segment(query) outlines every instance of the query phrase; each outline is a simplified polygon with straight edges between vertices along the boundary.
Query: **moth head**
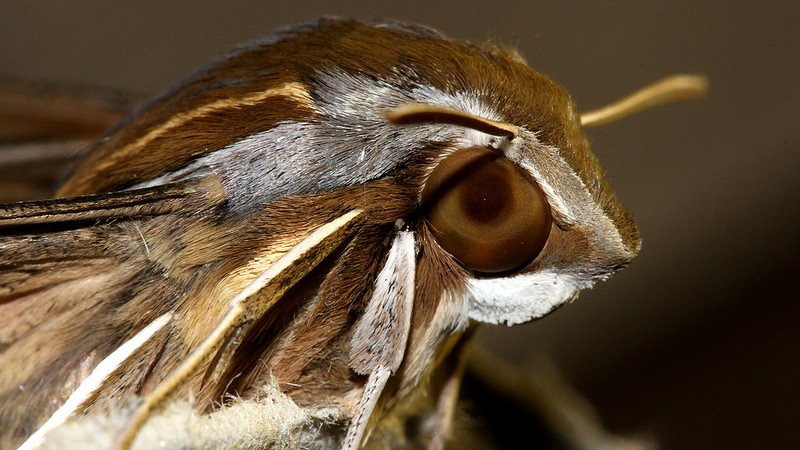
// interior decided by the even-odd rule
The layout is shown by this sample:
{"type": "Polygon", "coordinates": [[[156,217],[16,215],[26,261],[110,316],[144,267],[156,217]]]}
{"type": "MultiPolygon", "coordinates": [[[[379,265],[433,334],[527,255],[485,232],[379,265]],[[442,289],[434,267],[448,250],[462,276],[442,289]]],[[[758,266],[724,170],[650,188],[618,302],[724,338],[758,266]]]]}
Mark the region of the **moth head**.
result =
{"type": "Polygon", "coordinates": [[[342,208],[364,208],[373,226],[387,226],[400,219],[415,232],[420,258],[433,258],[426,267],[436,267],[441,294],[464,297],[468,317],[482,322],[514,324],[541,317],[630,262],[639,249],[639,236],[631,217],[611,191],[589,147],[578,111],[565,90],[547,77],[529,68],[517,53],[494,45],[479,46],[449,39],[427,28],[396,23],[324,19],[286,29],[238,48],[178,85],[98,142],[59,193],[71,195],[166,183],[208,174],[221,180],[227,197],[225,219],[255,222],[257,216],[295,213],[311,225],[340,213],[342,208]],[[313,206],[312,211],[289,211],[286,205],[313,206]]]}
{"type": "MultiPolygon", "coordinates": [[[[630,217],[606,188],[593,160],[587,152],[582,161],[590,167],[574,167],[566,155],[589,148],[563,150],[540,139],[536,130],[529,130],[526,122],[508,123],[434,105],[405,105],[387,113],[387,119],[401,127],[434,123],[464,128],[464,134],[460,143],[442,154],[429,168],[420,191],[420,213],[417,225],[428,239],[423,245],[435,246],[464,269],[465,289],[470,318],[483,322],[515,324],[540,317],[577,295],[579,291],[606,277],[632,260],[639,248],[638,233],[630,217]],[[595,175],[589,184],[580,176],[595,175]]],[[[562,129],[575,129],[575,135],[565,141],[585,145],[586,139],[579,131],[578,114],[571,114],[572,123],[563,124],[562,129]]],[[[561,102],[562,109],[571,111],[572,105],[563,93],[559,98],[547,100],[551,103],[561,102]]]]}
{"type": "Polygon", "coordinates": [[[541,88],[528,99],[546,107],[538,116],[521,114],[508,122],[428,105],[412,105],[401,107],[386,116],[393,123],[407,125],[435,122],[452,124],[468,129],[468,143],[448,153],[431,168],[421,190],[424,235],[432,237],[427,244],[439,247],[466,269],[466,290],[470,318],[484,322],[514,324],[541,317],[576,297],[579,291],[623,268],[636,256],[641,243],[637,229],[627,211],[612,193],[588,147],[583,128],[607,123],[658,103],[702,97],[708,88],[704,77],[682,75],[668,77],[602,109],[579,115],[566,93],[534,74],[541,88]]]}

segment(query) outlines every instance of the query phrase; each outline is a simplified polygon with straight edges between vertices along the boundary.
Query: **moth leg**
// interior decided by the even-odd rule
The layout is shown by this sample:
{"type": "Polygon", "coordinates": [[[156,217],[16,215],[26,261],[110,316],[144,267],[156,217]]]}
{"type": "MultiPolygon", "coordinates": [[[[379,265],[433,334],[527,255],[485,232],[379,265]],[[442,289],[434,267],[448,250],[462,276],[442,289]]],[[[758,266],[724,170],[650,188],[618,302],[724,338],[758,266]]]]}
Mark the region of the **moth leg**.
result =
{"type": "MultiPolygon", "coordinates": [[[[376,279],[374,291],[363,314],[356,324],[350,347],[350,367],[357,373],[363,375],[372,374],[379,367],[386,367],[392,372],[396,371],[402,362],[409,333],[414,294],[416,260],[414,235],[412,231],[398,230],[395,236],[384,265],[376,279]]],[[[399,220],[398,229],[403,226],[399,220]]]]}
{"type": "Polygon", "coordinates": [[[118,449],[129,450],[139,431],[154,411],[165,402],[180,385],[218,350],[223,343],[238,329],[251,323],[271,308],[285,292],[308,273],[356,230],[364,220],[363,210],[353,210],[318,228],[297,245],[292,248],[231,300],[228,312],[205,340],[186,359],[179,368],[160,383],[133,414],[126,427],[117,439],[118,449]]]}
{"type": "Polygon", "coordinates": [[[342,444],[342,450],[354,450],[360,448],[369,422],[370,417],[385,386],[391,374],[391,369],[382,366],[379,366],[370,374],[355,414],[351,420],[346,436],[342,444]]]}
{"type": "Polygon", "coordinates": [[[356,325],[350,348],[350,366],[356,373],[369,375],[361,398],[342,445],[343,449],[358,449],[366,437],[368,424],[380,396],[390,376],[397,371],[403,360],[409,333],[414,294],[416,261],[415,240],[413,231],[403,230],[403,221],[397,221],[398,228],[384,266],[378,275],[375,288],[365,311],[356,325]]]}
{"type": "Polygon", "coordinates": [[[459,396],[462,381],[467,363],[469,352],[468,343],[464,343],[455,350],[455,367],[449,375],[438,397],[436,410],[434,414],[434,423],[431,440],[428,445],[428,450],[443,450],[450,434],[459,396]]]}

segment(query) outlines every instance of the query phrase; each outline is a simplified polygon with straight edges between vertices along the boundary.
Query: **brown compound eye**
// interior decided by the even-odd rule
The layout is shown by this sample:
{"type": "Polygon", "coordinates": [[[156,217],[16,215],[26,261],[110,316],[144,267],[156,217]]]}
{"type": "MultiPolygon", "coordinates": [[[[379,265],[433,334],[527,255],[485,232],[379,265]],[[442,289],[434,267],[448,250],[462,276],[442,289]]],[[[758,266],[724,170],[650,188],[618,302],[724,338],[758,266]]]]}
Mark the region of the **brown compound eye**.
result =
{"type": "Polygon", "coordinates": [[[552,218],[550,208],[545,195],[537,183],[512,162],[490,148],[472,147],[458,151],[444,159],[432,172],[422,193],[422,202],[427,218],[440,245],[467,268],[477,272],[492,273],[505,272],[520,268],[536,258],[544,246],[550,233],[552,218]]]}

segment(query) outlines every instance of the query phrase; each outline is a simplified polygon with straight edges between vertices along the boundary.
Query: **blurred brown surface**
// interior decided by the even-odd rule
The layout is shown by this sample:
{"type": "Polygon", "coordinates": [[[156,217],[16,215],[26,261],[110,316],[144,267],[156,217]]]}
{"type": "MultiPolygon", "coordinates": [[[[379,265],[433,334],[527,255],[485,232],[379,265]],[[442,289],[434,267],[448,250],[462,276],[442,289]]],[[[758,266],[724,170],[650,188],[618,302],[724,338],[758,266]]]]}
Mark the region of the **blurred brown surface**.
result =
{"type": "Polygon", "coordinates": [[[234,44],[265,33],[278,26],[326,14],[360,17],[390,17],[425,23],[456,37],[477,40],[494,39],[517,47],[532,66],[562,83],[585,110],[600,106],[665,75],[678,72],[705,73],[711,81],[711,94],[704,102],[663,107],[590,132],[594,150],[606,168],[614,188],[635,215],[644,239],[643,251],[632,266],[547,319],[515,328],[483,327],[480,339],[498,354],[522,365],[539,353],[547,353],[599,409],[612,431],[654,434],[666,449],[799,448],[800,361],[800,283],[796,274],[800,265],[800,10],[795,3],[697,2],[684,4],[615,2],[613,6],[594,2],[400,2],[393,6],[367,2],[330,1],[317,5],[286,1],[192,2],[52,1],[0,3],[0,75],[83,82],[154,93],[234,44]]]}

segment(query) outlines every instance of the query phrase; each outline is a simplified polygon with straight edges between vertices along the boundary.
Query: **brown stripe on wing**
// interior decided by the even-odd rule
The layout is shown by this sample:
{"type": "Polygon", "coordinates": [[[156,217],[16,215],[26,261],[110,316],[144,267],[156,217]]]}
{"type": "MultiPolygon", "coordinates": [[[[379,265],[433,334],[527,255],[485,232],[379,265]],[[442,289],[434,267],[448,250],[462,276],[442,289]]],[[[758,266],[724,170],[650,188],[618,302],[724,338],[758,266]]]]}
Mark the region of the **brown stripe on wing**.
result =
{"type": "MultiPolygon", "coordinates": [[[[155,216],[175,212],[186,208],[186,202],[195,197],[210,197],[217,188],[211,178],[175,183],[134,190],[72,197],[6,204],[0,204],[0,229],[19,228],[24,232],[26,227],[52,224],[56,225],[79,221],[91,222],[122,217],[126,218],[144,216],[155,216]]],[[[221,190],[215,193],[221,195],[221,190]]],[[[4,230],[5,234],[11,233],[4,230]]]]}
{"type": "MultiPolygon", "coordinates": [[[[268,80],[260,85],[243,88],[239,86],[221,91],[207,91],[186,99],[181,96],[157,105],[132,121],[124,128],[97,144],[59,191],[59,195],[77,195],[118,189],[162,175],[179,168],[198,156],[218,150],[255,133],[268,130],[281,122],[306,119],[314,112],[310,97],[304,85],[298,82],[282,80],[268,80]]],[[[191,92],[196,83],[184,88],[191,92]]]]}

